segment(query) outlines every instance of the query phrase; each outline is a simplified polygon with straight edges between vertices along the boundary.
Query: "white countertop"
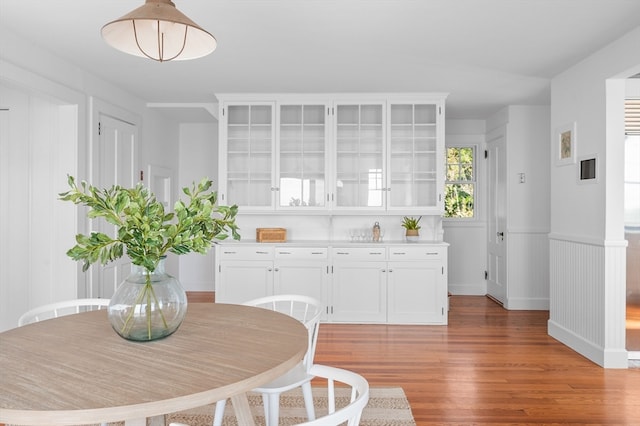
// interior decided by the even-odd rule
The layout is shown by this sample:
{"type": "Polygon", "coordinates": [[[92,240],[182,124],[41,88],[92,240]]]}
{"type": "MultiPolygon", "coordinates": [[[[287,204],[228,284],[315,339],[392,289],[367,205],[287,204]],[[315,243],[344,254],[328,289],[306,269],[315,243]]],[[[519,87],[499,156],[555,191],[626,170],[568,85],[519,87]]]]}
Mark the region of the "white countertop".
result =
{"type": "Polygon", "coordinates": [[[283,242],[258,242],[254,239],[242,239],[239,241],[231,239],[225,239],[227,240],[215,241],[216,244],[224,245],[247,244],[257,244],[299,247],[304,247],[351,246],[356,247],[363,246],[383,246],[406,245],[426,245],[449,246],[447,242],[439,241],[422,240],[415,242],[408,242],[404,240],[393,240],[377,242],[368,241],[362,242],[358,241],[340,240],[295,240],[283,242]]]}

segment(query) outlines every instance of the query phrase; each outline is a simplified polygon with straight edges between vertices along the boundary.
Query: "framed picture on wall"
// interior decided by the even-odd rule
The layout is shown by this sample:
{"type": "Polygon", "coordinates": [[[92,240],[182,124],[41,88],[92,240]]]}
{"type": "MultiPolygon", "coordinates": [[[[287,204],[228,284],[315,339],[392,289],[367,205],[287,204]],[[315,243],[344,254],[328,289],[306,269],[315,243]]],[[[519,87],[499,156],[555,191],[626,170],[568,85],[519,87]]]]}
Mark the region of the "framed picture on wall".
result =
{"type": "Polygon", "coordinates": [[[572,122],[558,127],[556,131],[557,136],[556,137],[556,165],[560,166],[565,165],[573,164],[576,162],[577,146],[577,129],[576,122],[572,122]]]}

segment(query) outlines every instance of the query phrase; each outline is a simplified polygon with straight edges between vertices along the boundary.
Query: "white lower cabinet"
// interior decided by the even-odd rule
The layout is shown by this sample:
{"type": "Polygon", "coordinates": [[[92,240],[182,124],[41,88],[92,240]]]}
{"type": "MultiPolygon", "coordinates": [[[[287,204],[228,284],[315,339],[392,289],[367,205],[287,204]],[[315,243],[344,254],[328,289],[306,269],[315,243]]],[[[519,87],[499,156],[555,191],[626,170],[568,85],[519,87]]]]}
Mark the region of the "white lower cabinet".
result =
{"type": "Polygon", "coordinates": [[[226,303],[242,303],[251,299],[273,294],[304,294],[321,300],[327,306],[323,321],[347,323],[434,324],[447,324],[447,244],[405,244],[346,247],[293,247],[268,244],[237,244],[216,244],[216,301],[226,303]]]}
{"type": "Polygon", "coordinates": [[[435,246],[421,245],[419,246],[393,246],[389,248],[389,259],[387,271],[387,293],[388,299],[387,310],[387,318],[389,323],[397,323],[410,324],[414,323],[447,324],[448,318],[447,266],[447,253],[446,246],[435,246]]]}
{"type": "Polygon", "coordinates": [[[273,261],[222,261],[219,266],[221,280],[216,293],[216,301],[227,303],[232,303],[239,304],[253,299],[262,297],[273,294],[273,261]]]}
{"type": "Polygon", "coordinates": [[[440,284],[442,274],[440,265],[431,265],[427,263],[411,262],[389,262],[387,277],[387,318],[389,323],[402,323],[406,324],[415,323],[447,324],[447,311],[446,306],[447,296],[446,288],[440,284]]]}
{"type": "Polygon", "coordinates": [[[271,245],[260,244],[247,246],[232,245],[226,246],[220,245],[216,246],[216,301],[224,303],[243,303],[255,298],[276,294],[301,294],[316,298],[326,304],[327,294],[328,261],[326,248],[281,248],[271,245]]]}
{"type": "Polygon", "coordinates": [[[386,279],[384,269],[387,262],[375,261],[352,261],[350,262],[337,262],[332,265],[333,270],[332,279],[330,304],[328,307],[330,320],[337,322],[354,322],[358,323],[365,322],[383,323],[387,321],[386,314],[386,279]]]}

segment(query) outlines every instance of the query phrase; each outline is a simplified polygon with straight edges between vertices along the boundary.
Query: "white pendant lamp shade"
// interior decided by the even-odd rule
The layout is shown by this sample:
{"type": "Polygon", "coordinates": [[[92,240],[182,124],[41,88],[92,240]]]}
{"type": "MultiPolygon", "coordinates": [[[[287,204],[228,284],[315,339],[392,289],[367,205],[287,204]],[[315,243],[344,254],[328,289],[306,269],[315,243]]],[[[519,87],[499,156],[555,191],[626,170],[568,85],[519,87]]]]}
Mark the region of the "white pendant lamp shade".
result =
{"type": "Polygon", "coordinates": [[[145,57],[161,62],[173,60],[185,60],[199,58],[207,55],[215,50],[217,43],[214,37],[176,9],[175,4],[169,0],[146,0],[145,4],[122,17],[103,26],[101,32],[104,39],[108,44],[117,49],[136,56],[145,57]]]}

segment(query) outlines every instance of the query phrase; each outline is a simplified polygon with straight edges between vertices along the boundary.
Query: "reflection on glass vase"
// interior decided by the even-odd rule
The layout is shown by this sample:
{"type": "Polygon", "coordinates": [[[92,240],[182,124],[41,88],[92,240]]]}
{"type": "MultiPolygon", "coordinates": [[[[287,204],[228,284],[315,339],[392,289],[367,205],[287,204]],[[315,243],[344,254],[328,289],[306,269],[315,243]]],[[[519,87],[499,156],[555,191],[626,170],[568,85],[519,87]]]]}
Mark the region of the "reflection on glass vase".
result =
{"type": "Polygon", "coordinates": [[[187,300],[185,291],[176,278],[169,275],[165,272],[164,257],[154,271],[150,272],[142,266],[132,265],[131,273],[120,285],[111,299],[108,309],[108,318],[114,330],[125,339],[136,341],[150,341],[164,338],[176,331],[184,319],[187,309],[187,300]]]}

